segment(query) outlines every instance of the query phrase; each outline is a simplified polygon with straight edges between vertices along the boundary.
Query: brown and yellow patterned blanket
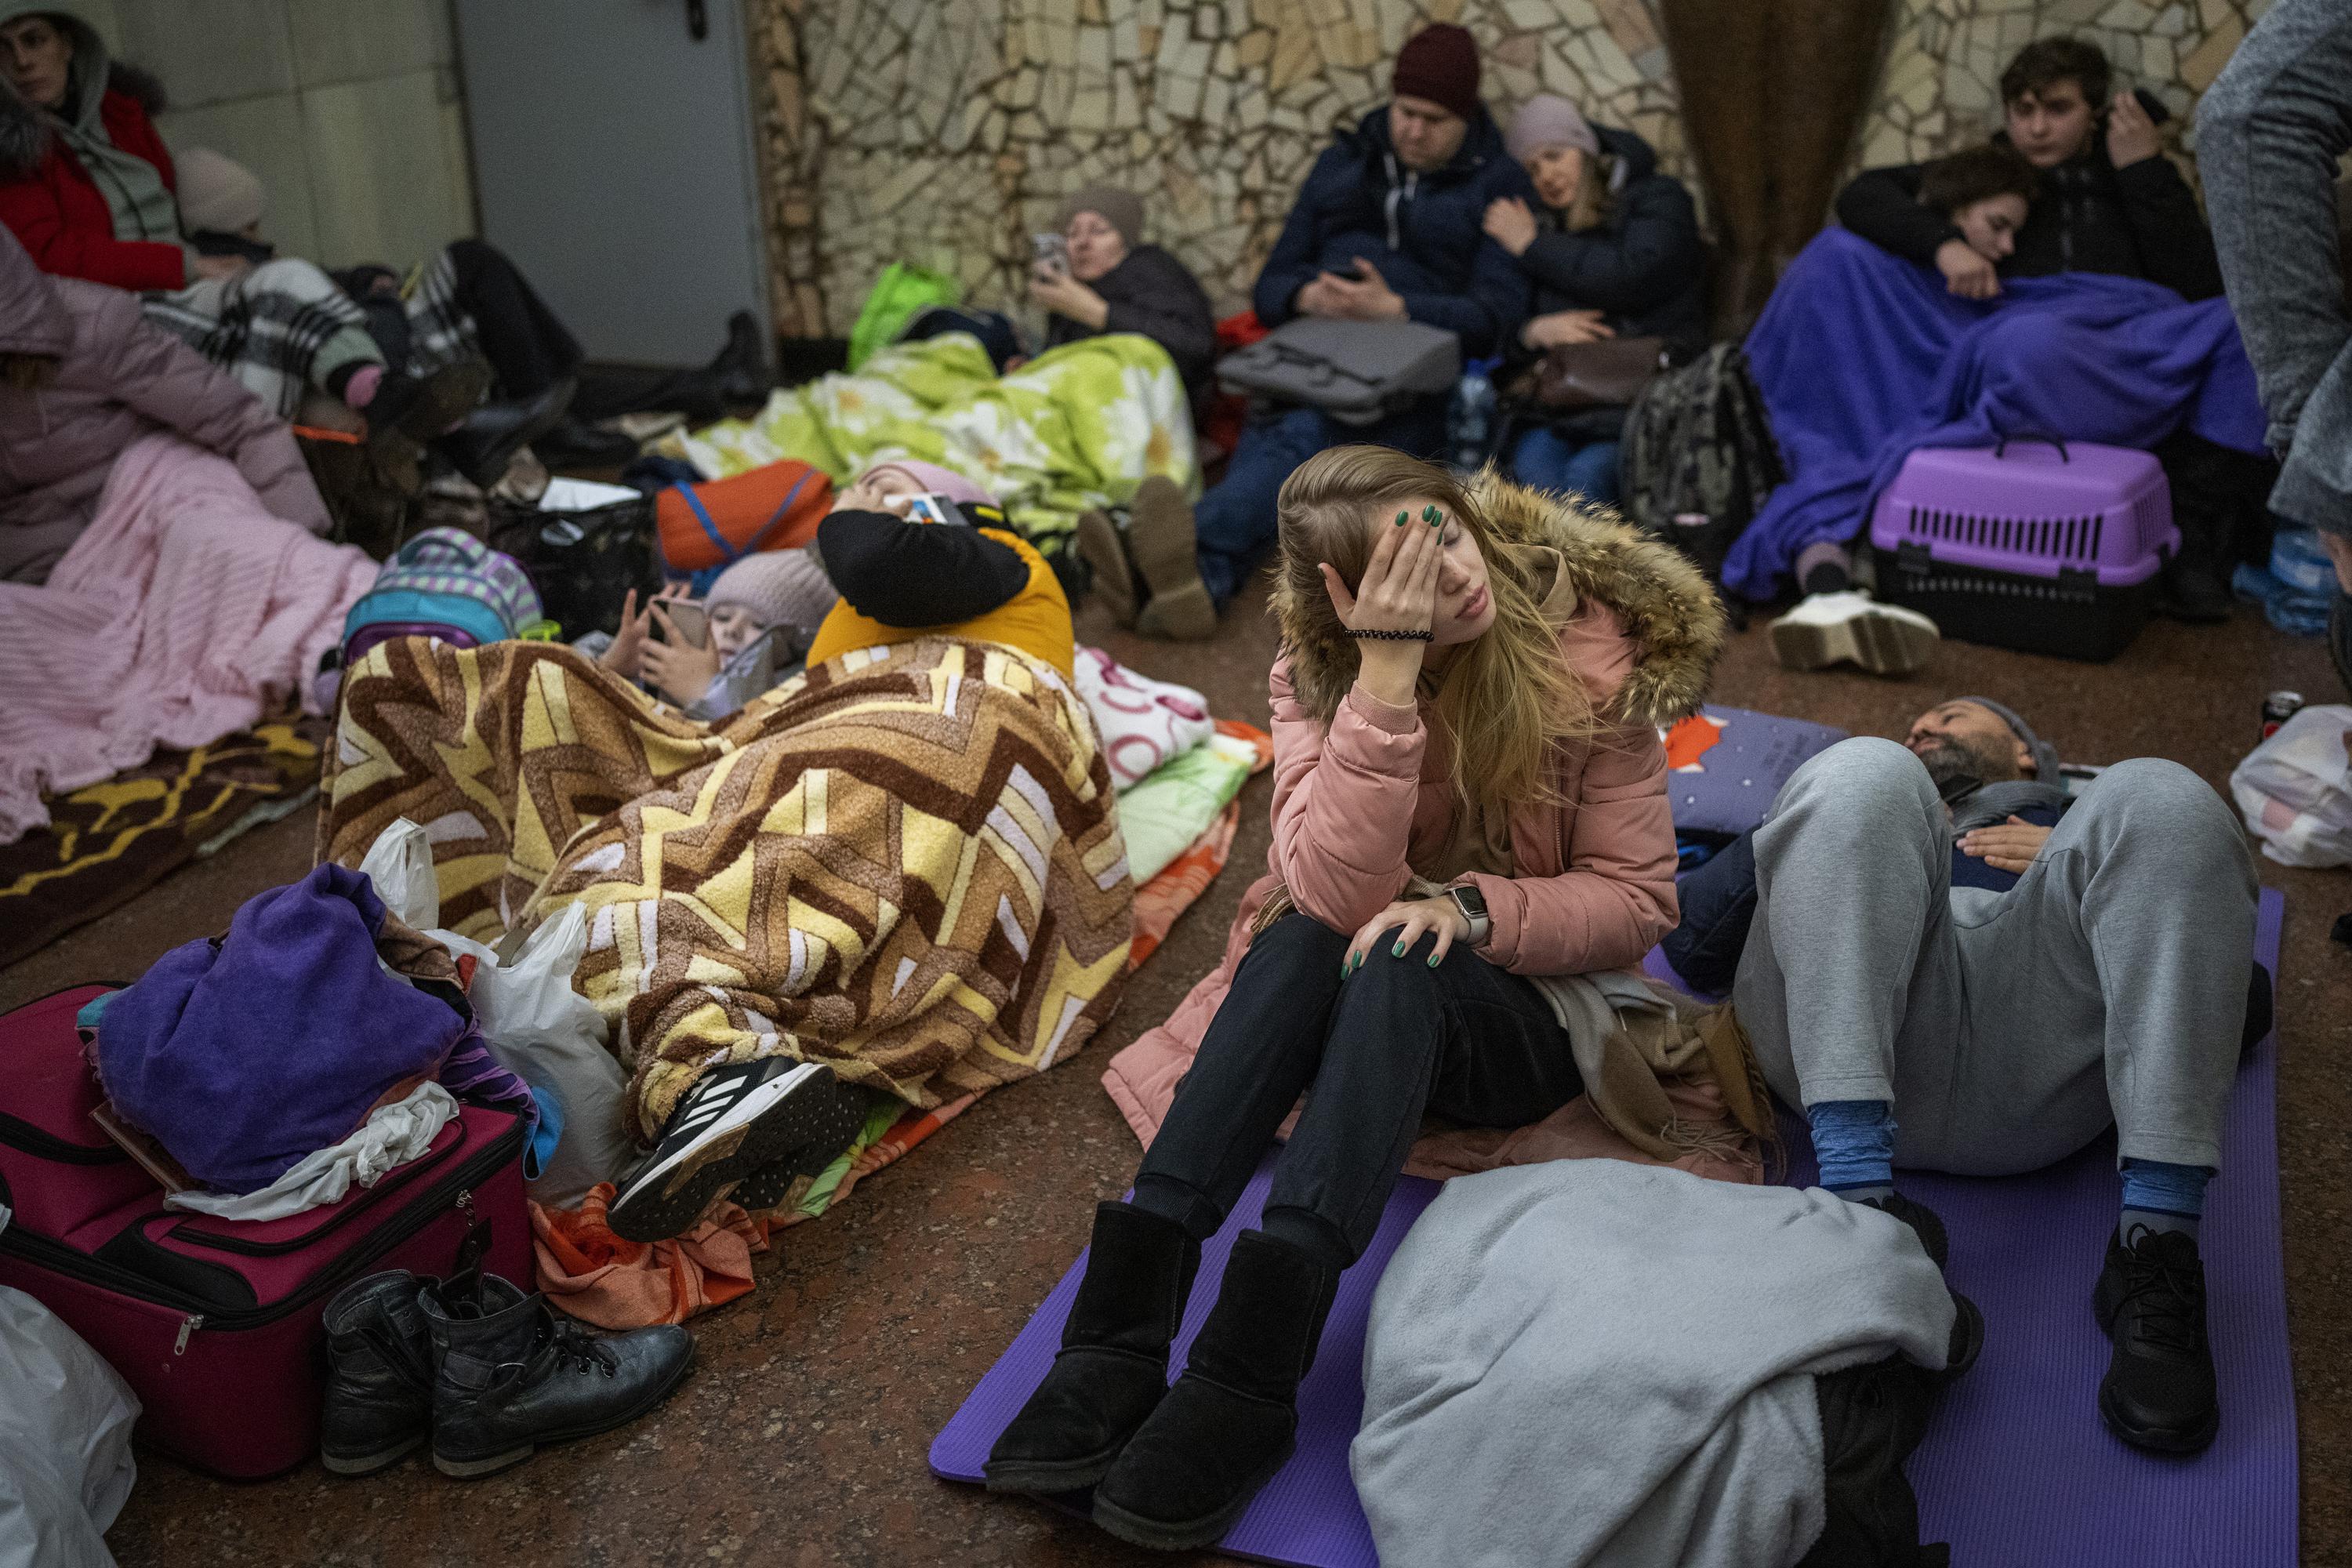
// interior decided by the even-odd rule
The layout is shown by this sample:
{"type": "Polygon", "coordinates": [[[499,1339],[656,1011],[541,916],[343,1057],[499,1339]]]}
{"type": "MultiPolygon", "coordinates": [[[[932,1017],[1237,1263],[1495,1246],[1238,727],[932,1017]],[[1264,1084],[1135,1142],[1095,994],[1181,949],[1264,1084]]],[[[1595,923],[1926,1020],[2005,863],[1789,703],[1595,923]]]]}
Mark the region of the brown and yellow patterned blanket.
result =
{"type": "Polygon", "coordinates": [[[612,1023],[614,1049],[631,1068],[630,1131],[647,1140],[707,1067],[776,1053],[829,1061],[839,1074],[926,1109],[1040,1071],[1076,1051],[1114,1008],[1127,975],[1134,900],[1107,765],[1076,692],[1051,668],[998,646],[933,638],[844,656],[772,692],[719,726],[687,721],[566,647],[513,641],[468,651],[407,638],[378,647],[349,672],[321,816],[321,856],[352,866],[395,817],[422,823],[433,846],[444,926],[492,943],[574,901],[587,906],[592,940],[576,983],[612,1023]]]}

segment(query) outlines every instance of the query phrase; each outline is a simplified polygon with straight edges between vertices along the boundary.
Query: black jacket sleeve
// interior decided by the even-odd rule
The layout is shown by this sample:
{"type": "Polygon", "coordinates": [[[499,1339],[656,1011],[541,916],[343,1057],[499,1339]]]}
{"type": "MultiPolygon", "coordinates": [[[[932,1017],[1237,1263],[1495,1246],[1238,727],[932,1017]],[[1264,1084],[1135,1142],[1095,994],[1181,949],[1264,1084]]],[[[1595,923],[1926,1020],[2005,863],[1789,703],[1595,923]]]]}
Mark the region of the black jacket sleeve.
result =
{"type": "Polygon", "coordinates": [[[1519,266],[1542,288],[1569,297],[1578,308],[1598,309],[1612,316],[1637,315],[1650,310],[1689,287],[1705,262],[1695,207],[1685,189],[1669,178],[1644,179],[1627,193],[1622,223],[1574,234],[1547,228],[1518,258],[1519,266]]]}
{"type": "Polygon", "coordinates": [[[2116,170],[2117,193],[2147,278],[2196,301],[2222,294],[2223,283],[2213,241],[2193,193],[2171,159],[2160,153],[2116,170]]]}
{"type": "Polygon", "coordinates": [[[1136,252],[1118,270],[1134,274],[1121,278],[1118,297],[1106,293],[1108,310],[1104,331],[1137,333],[1151,339],[1167,351],[1188,388],[1205,383],[1216,355],[1215,322],[1208,298],[1191,272],[1172,256],[1153,247],[1136,252]]]}
{"type": "Polygon", "coordinates": [[[1917,200],[1922,166],[1914,164],[1866,170],[1855,177],[1837,197],[1836,216],[1846,229],[1891,253],[1924,266],[1934,266],[1937,250],[1947,241],[1963,237],[1958,228],[1946,218],[1921,205],[1917,200]]]}
{"type": "Polygon", "coordinates": [[[974,618],[1007,603],[1028,583],[1029,566],[1012,547],[968,527],[908,521],[888,513],[837,510],[821,521],[816,541],[826,572],[837,591],[856,611],[889,626],[912,628],[948,625],[974,618]]]}

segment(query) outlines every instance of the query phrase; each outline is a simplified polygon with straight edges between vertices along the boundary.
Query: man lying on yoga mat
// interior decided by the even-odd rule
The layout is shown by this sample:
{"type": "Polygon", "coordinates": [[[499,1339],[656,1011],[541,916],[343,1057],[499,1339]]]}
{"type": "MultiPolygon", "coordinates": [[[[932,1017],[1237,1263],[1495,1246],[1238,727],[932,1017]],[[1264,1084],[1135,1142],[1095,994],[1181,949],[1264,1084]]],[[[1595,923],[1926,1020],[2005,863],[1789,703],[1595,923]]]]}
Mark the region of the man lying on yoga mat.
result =
{"type": "Polygon", "coordinates": [[[2249,1020],[2256,881],[2235,815],[2209,786],[2176,763],[2144,757],[2112,765],[2071,800],[2057,779],[2057,753],[2019,714],[1986,698],[1960,698],[1922,713],[1902,742],[1856,737],[1821,752],[1790,777],[1765,822],[1685,881],[1685,921],[1665,947],[1692,984],[1728,987],[1768,1082],[1785,1102],[1805,1107],[1825,1187],[1911,1222],[1939,1263],[1948,1252],[1942,1222],[1894,1189],[1894,1163],[1975,1176],[2017,1173],[2049,1165],[2117,1126],[2124,1198],[2093,1300],[2115,1347],[2098,1403],[2109,1427],[2129,1444],[2161,1452],[2193,1453],[2211,1442],[2220,1418],[2206,1326],[2198,1222],[2243,1038],[2266,1015],[2249,1020]]]}

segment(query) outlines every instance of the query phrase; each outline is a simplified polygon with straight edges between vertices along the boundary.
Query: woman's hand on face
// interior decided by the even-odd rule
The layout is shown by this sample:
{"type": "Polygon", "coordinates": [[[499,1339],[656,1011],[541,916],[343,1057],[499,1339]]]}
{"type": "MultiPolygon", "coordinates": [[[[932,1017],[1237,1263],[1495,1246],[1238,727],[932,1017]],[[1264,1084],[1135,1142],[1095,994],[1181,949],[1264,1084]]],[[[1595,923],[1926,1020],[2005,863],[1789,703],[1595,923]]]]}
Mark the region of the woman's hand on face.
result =
{"type": "Polygon", "coordinates": [[[1617,335],[1604,321],[1602,312],[1595,308],[1558,311],[1536,317],[1523,329],[1522,340],[1528,348],[1538,349],[1604,341],[1617,335]]]}
{"type": "Polygon", "coordinates": [[[1516,196],[1499,198],[1490,203],[1485,211],[1482,226],[1485,233],[1513,257],[1522,256],[1538,236],[1538,224],[1532,211],[1523,199],[1516,196]]]}
{"type": "MultiPolygon", "coordinates": [[[[1381,533],[1357,588],[1352,592],[1328,562],[1319,566],[1339,619],[1350,632],[1429,632],[1434,625],[1439,569],[1443,560],[1443,514],[1427,506],[1420,515],[1400,510],[1381,533]]],[[[1393,706],[1410,706],[1428,644],[1425,638],[1359,637],[1359,681],[1372,696],[1393,706]]]]}
{"type": "Polygon", "coordinates": [[[1385,942],[1392,957],[1407,957],[1424,934],[1433,935],[1435,942],[1427,965],[1433,969],[1441,964],[1455,942],[1468,940],[1469,925],[1452,898],[1441,895],[1433,898],[1393,902],[1356,933],[1343,960],[1343,977],[1360,967],[1385,942]]]}
{"type": "Polygon", "coordinates": [[[640,657],[646,681],[672,701],[684,707],[702,699],[719,671],[722,662],[715,647],[708,643],[700,648],[685,644],[667,613],[657,601],[650,609],[668,641],[645,641],[640,657]]]}

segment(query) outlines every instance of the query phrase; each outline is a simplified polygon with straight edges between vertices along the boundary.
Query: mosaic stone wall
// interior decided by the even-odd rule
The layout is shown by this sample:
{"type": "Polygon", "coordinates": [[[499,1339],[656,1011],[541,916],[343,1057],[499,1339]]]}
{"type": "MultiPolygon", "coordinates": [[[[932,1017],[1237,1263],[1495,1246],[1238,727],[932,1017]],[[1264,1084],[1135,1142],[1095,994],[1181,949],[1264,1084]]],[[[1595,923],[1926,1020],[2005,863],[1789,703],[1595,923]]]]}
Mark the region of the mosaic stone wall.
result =
{"type": "MultiPolygon", "coordinates": [[[[1065,194],[1096,179],[1122,184],[1145,195],[1152,235],[1196,269],[1221,309],[1240,307],[1294,191],[1332,131],[1382,100],[1387,61],[1406,36],[1432,19],[1467,25],[1486,50],[1488,102],[1506,107],[1543,89],[1570,96],[1599,121],[1633,128],[1654,144],[1667,171],[1692,180],[1671,72],[1649,0],[749,0],[756,44],[770,86],[766,133],[778,319],[784,331],[845,333],[872,277],[892,258],[919,262],[959,276],[970,300],[992,306],[1019,300],[1033,232],[1051,226],[1065,194]]],[[[1854,163],[1915,160],[1968,142],[1998,124],[1998,70],[2020,44],[2044,32],[2083,31],[2105,45],[2123,80],[2149,85],[2179,111],[2190,106],[2268,0],[1889,0],[1897,9],[1881,89],[1857,144],[1854,163]]]]}

